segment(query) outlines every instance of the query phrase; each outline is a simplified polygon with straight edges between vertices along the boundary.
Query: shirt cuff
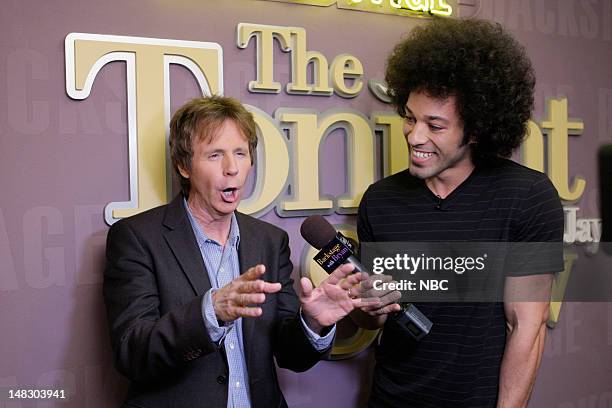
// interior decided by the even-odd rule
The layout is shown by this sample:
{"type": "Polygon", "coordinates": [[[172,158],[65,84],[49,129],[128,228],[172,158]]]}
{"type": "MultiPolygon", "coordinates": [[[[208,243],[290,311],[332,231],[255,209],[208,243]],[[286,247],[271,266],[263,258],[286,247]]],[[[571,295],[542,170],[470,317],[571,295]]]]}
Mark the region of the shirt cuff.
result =
{"type": "Polygon", "coordinates": [[[219,345],[231,327],[231,325],[220,326],[213,307],[212,300],[212,295],[213,289],[209,289],[205,294],[202,301],[202,314],[205,326],[207,330],[212,341],[218,345],[219,345]]]}
{"type": "Polygon", "coordinates": [[[300,308],[299,317],[300,315],[300,320],[308,339],[317,352],[321,352],[330,348],[333,342],[336,330],[336,325],[334,324],[328,332],[328,333],[323,336],[321,336],[316,333],[309,328],[302,315],[302,312],[300,308]]]}

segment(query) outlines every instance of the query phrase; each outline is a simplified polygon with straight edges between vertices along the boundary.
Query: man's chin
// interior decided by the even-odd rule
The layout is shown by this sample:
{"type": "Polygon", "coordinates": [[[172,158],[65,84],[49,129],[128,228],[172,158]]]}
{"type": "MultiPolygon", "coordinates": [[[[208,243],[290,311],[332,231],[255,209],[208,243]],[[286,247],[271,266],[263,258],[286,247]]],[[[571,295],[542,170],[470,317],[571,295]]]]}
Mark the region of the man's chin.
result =
{"type": "Polygon", "coordinates": [[[238,206],[238,202],[232,203],[227,203],[225,202],[220,206],[219,211],[225,214],[230,214],[234,212],[237,208],[238,206]]]}
{"type": "Polygon", "coordinates": [[[413,176],[420,179],[426,179],[432,176],[429,173],[426,169],[420,168],[413,165],[412,164],[409,168],[409,173],[413,176]]]}
{"type": "Polygon", "coordinates": [[[228,202],[222,199],[213,204],[213,210],[215,214],[220,217],[230,216],[237,208],[240,201],[241,200],[237,200],[233,202],[228,202]]]}

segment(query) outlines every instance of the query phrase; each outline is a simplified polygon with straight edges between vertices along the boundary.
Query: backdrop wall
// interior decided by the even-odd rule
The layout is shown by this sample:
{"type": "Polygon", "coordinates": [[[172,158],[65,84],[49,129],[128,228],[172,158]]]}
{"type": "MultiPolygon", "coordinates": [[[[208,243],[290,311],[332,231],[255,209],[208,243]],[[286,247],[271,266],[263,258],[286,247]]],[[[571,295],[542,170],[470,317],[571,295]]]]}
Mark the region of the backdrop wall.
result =
{"type": "MultiPolygon", "coordinates": [[[[319,179],[318,199],[332,201],[331,209],[282,211],[294,199],[299,182],[298,159],[312,158],[296,148],[299,135],[286,116],[282,121],[278,108],[290,113],[314,114],[319,121],[334,114],[361,118],[371,129],[371,176],[375,180],[400,166],[391,155],[390,143],[397,135],[377,118],[394,112],[368,89],[368,79],[383,79],[385,58],[404,33],[427,19],[355,11],[332,6],[322,7],[257,0],[210,1],[108,0],[104,2],[65,0],[51,2],[4,0],[0,14],[0,240],[0,388],[62,388],[71,396],[67,402],[0,400],[0,407],[66,406],[73,407],[116,407],[124,394],[126,382],[113,370],[101,292],[106,225],[103,211],[108,203],[130,201],[130,180],[128,78],[125,62],[112,62],[100,68],[87,98],[80,100],[67,96],[65,38],[72,32],[217,43],[221,50],[223,94],[238,98],[258,110],[261,121],[277,129],[286,146],[289,171],[276,196],[256,215],[289,231],[296,278],[310,267],[304,262],[306,247],[298,232],[305,213],[323,212],[331,222],[354,230],[355,220],[351,206],[340,203],[344,195],[358,200],[360,186],[351,184],[352,161],[364,152],[352,151],[345,128],[330,129],[314,159],[319,158],[319,173],[301,174],[307,179],[319,179]],[[240,23],[303,28],[307,50],[320,52],[330,64],[339,54],[350,54],[363,65],[363,89],[350,99],[339,95],[299,95],[287,93],[285,87],[292,79],[291,53],[282,51],[276,39],[272,46],[273,79],[282,85],[279,93],[253,93],[247,85],[257,79],[257,39],[251,38],[244,48],[237,47],[240,23]]],[[[543,147],[515,157],[549,172],[557,167],[568,177],[557,176],[556,188],[566,188],[566,249],[581,259],[597,252],[599,207],[595,156],[599,145],[612,140],[612,0],[493,0],[453,1],[456,16],[473,16],[498,21],[513,32],[527,48],[537,73],[536,107],[532,123],[542,132],[543,147]],[[550,129],[544,125],[554,108],[552,100],[567,101],[567,126],[550,129]],[[583,130],[572,130],[572,123],[582,123],[583,130]],[[544,153],[559,145],[562,153],[544,153]],[[562,151],[564,140],[568,147],[566,155],[562,151]]],[[[531,407],[612,407],[612,303],[565,302],[555,328],[550,330],[531,407]]],[[[373,360],[370,348],[348,360],[323,362],[302,375],[278,370],[285,395],[291,407],[353,407],[364,403],[368,393],[373,360]]],[[[169,65],[168,111],[202,93],[194,75],[184,65],[169,65]]],[[[139,123],[143,134],[164,134],[166,129],[139,123]]],[[[256,195],[259,181],[251,180],[256,195]]],[[[165,115],[161,104],[156,117],[165,115]]]]}

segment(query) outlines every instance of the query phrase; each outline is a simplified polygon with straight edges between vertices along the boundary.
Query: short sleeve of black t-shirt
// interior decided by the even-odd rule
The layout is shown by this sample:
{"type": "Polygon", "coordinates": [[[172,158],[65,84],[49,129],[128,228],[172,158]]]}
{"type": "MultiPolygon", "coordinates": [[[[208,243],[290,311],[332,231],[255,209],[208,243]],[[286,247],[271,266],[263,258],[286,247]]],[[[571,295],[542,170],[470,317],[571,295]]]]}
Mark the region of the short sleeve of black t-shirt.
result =
{"type": "Polygon", "coordinates": [[[511,239],[511,244],[504,268],[506,276],[523,276],[558,272],[563,270],[563,245],[562,241],[564,224],[563,212],[558,194],[556,190],[548,178],[542,174],[534,174],[534,179],[527,194],[524,198],[513,229],[511,239]]]}

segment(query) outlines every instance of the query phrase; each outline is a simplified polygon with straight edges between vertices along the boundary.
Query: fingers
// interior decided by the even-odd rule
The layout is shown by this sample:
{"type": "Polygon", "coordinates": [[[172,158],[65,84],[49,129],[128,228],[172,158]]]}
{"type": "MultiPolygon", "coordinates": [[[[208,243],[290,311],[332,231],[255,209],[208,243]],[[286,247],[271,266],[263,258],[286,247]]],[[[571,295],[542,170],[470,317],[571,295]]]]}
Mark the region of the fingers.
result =
{"type": "Polygon", "coordinates": [[[363,294],[362,303],[356,307],[360,307],[362,311],[372,316],[376,316],[391,313],[397,312],[401,310],[401,306],[396,302],[400,300],[401,296],[401,292],[397,291],[391,291],[379,297],[372,294],[374,292],[382,292],[380,291],[370,290],[363,294]],[[372,298],[378,300],[378,303],[372,302],[372,298]]]}
{"type": "Polygon", "coordinates": [[[236,279],[237,283],[237,291],[243,293],[252,293],[256,292],[271,293],[275,293],[281,290],[281,284],[277,282],[277,283],[266,282],[260,279],[259,278],[266,272],[265,265],[259,264],[250,268],[236,279]]]}
{"type": "Polygon", "coordinates": [[[361,291],[363,293],[362,297],[377,297],[382,298],[392,293],[394,294],[391,297],[393,300],[384,304],[394,302],[401,297],[401,293],[396,290],[389,289],[387,285],[382,285],[385,283],[394,282],[392,276],[388,275],[377,275],[375,276],[371,276],[366,280],[365,280],[360,283],[361,291]],[[385,289],[376,289],[374,283],[376,283],[376,287],[380,288],[382,287],[385,289]]]}
{"type": "Polygon", "coordinates": [[[359,290],[351,289],[351,295],[359,293],[363,300],[358,307],[364,312],[372,316],[377,316],[390,313],[399,312],[402,307],[397,303],[401,298],[401,292],[396,290],[384,289],[374,289],[374,282],[377,282],[377,287],[381,287],[381,283],[393,282],[393,276],[381,274],[379,275],[371,275],[366,279],[361,281],[358,286],[359,290]],[[377,299],[378,303],[372,302],[371,299],[377,299]]]}
{"type": "Polygon", "coordinates": [[[367,307],[373,310],[375,310],[380,307],[380,299],[378,298],[354,298],[356,299],[352,299],[353,305],[356,308],[360,308],[365,311],[367,307]]]}
{"type": "Polygon", "coordinates": [[[235,294],[233,298],[234,302],[240,305],[259,304],[264,303],[266,298],[265,294],[261,293],[250,293],[246,294],[235,294]]]}
{"type": "Polygon", "coordinates": [[[244,273],[240,275],[237,279],[241,281],[250,281],[255,280],[262,276],[265,272],[265,266],[261,264],[259,264],[255,266],[250,268],[244,273]]]}
{"type": "Polygon", "coordinates": [[[263,312],[261,307],[250,307],[240,306],[234,308],[234,313],[239,317],[257,317],[261,316],[263,312]]]}
{"type": "Polygon", "coordinates": [[[214,292],[212,296],[213,306],[218,319],[225,322],[229,322],[241,317],[259,317],[262,313],[262,307],[252,306],[264,303],[266,299],[266,294],[272,294],[280,291],[282,287],[281,283],[275,282],[267,282],[259,278],[265,273],[266,269],[264,265],[256,265],[223,287],[214,292]]]}
{"type": "Polygon", "coordinates": [[[311,296],[313,289],[313,285],[309,278],[303,276],[300,280],[301,289],[302,295],[302,297],[307,298],[311,296]]]}
{"type": "Polygon", "coordinates": [[[274,293],[280,291],[281,287],[281,284],[277,282],[276,283],[266,282],[262,280],[253,280],[255,281],[239,282],[236,287],[236,291],[239,293],[274,293]]]}
{"type": "Polygon", "coordinates": [[[347,282],[352,286],[360,284],[362,282],[366,281],[368,278],[368,274],[364,272],[357,272],[348,276],[345,280],[347,282]]]}
{"type": "Polygon", "coordinates": [[[334,285],[338,284],[341,280],[349,275],[354,270],[354,266],[351,264],[344,264],[337,268],[327,277],[325,281],[330,284],[334,285]]]}
{"type": "Polygon", "coordinates": [[[396,297],[401,296],[401,294],[397,291],[392,291],[388,289],[382,290],[377,290],[373,288],[374,286],[373,282],[379,280],[386,283],[392,281],[392,277],[388,275],[374,275],[370,276],[364,272],[356,273],[350,275],[341,282],[340,285],[344,290],[350,290],[350,297],[355,298],[359,297],[366,298],[381,298],[393,292],[397,292],[392,296],[391,295],[392,300],[385,303],[385,305],[396,301],[396,297]]]}
{"type": "Polygon", "coordinates": [[[264,282],[264,286],[263,291],[265,293],[275,293],[280,291],[282,286],[281,283],[275,282],[277,283],[264,282]]]}
{"type": "Polygon", "coordinates": [[[361,277],[366,273],[359,272],[350,275],[340,281],[338,285],[343,289],[346,290],[350,289],[354,292],[357,293],[358,289],[357,285],[365,278],[361,277]]]}
{"type": "Polygon", "coordinates": [[[383,314],[399,312],[402,308],[401,306],[396,303],[393,303],[393,304],[382,307],[371,312],[369,313],[373,313],[375,315],[383,315],[383,314]]]}
{"type": "Polygon", "coordinates": [[[381,306],[385,306],[390,304],[395,303],[400,300],[401,296],[401,292],[400,292],[396,290],[388,293],[381,297],[380,296],[381,302],[381,306]]]}
{"type": "Polygon", "coordinates": [[[370,315],[375,316],[391,313],[398,312],[401,310],[401,306],[398,303],[394,303],[383,307],[375,307],[377,306],[369,307],[363,307],[362,310],[370,315]]]}
{"type": "Polygon", "coordinates": [[[388,275],[381,274],[379,275],[372,275],[370,276],[366,279],[361,282],[361,285],[364,291],[368,290],[373,289],[375,280],[376,282],[380,282],[385,283],[392,281],[392,276],[388,275]]]}

